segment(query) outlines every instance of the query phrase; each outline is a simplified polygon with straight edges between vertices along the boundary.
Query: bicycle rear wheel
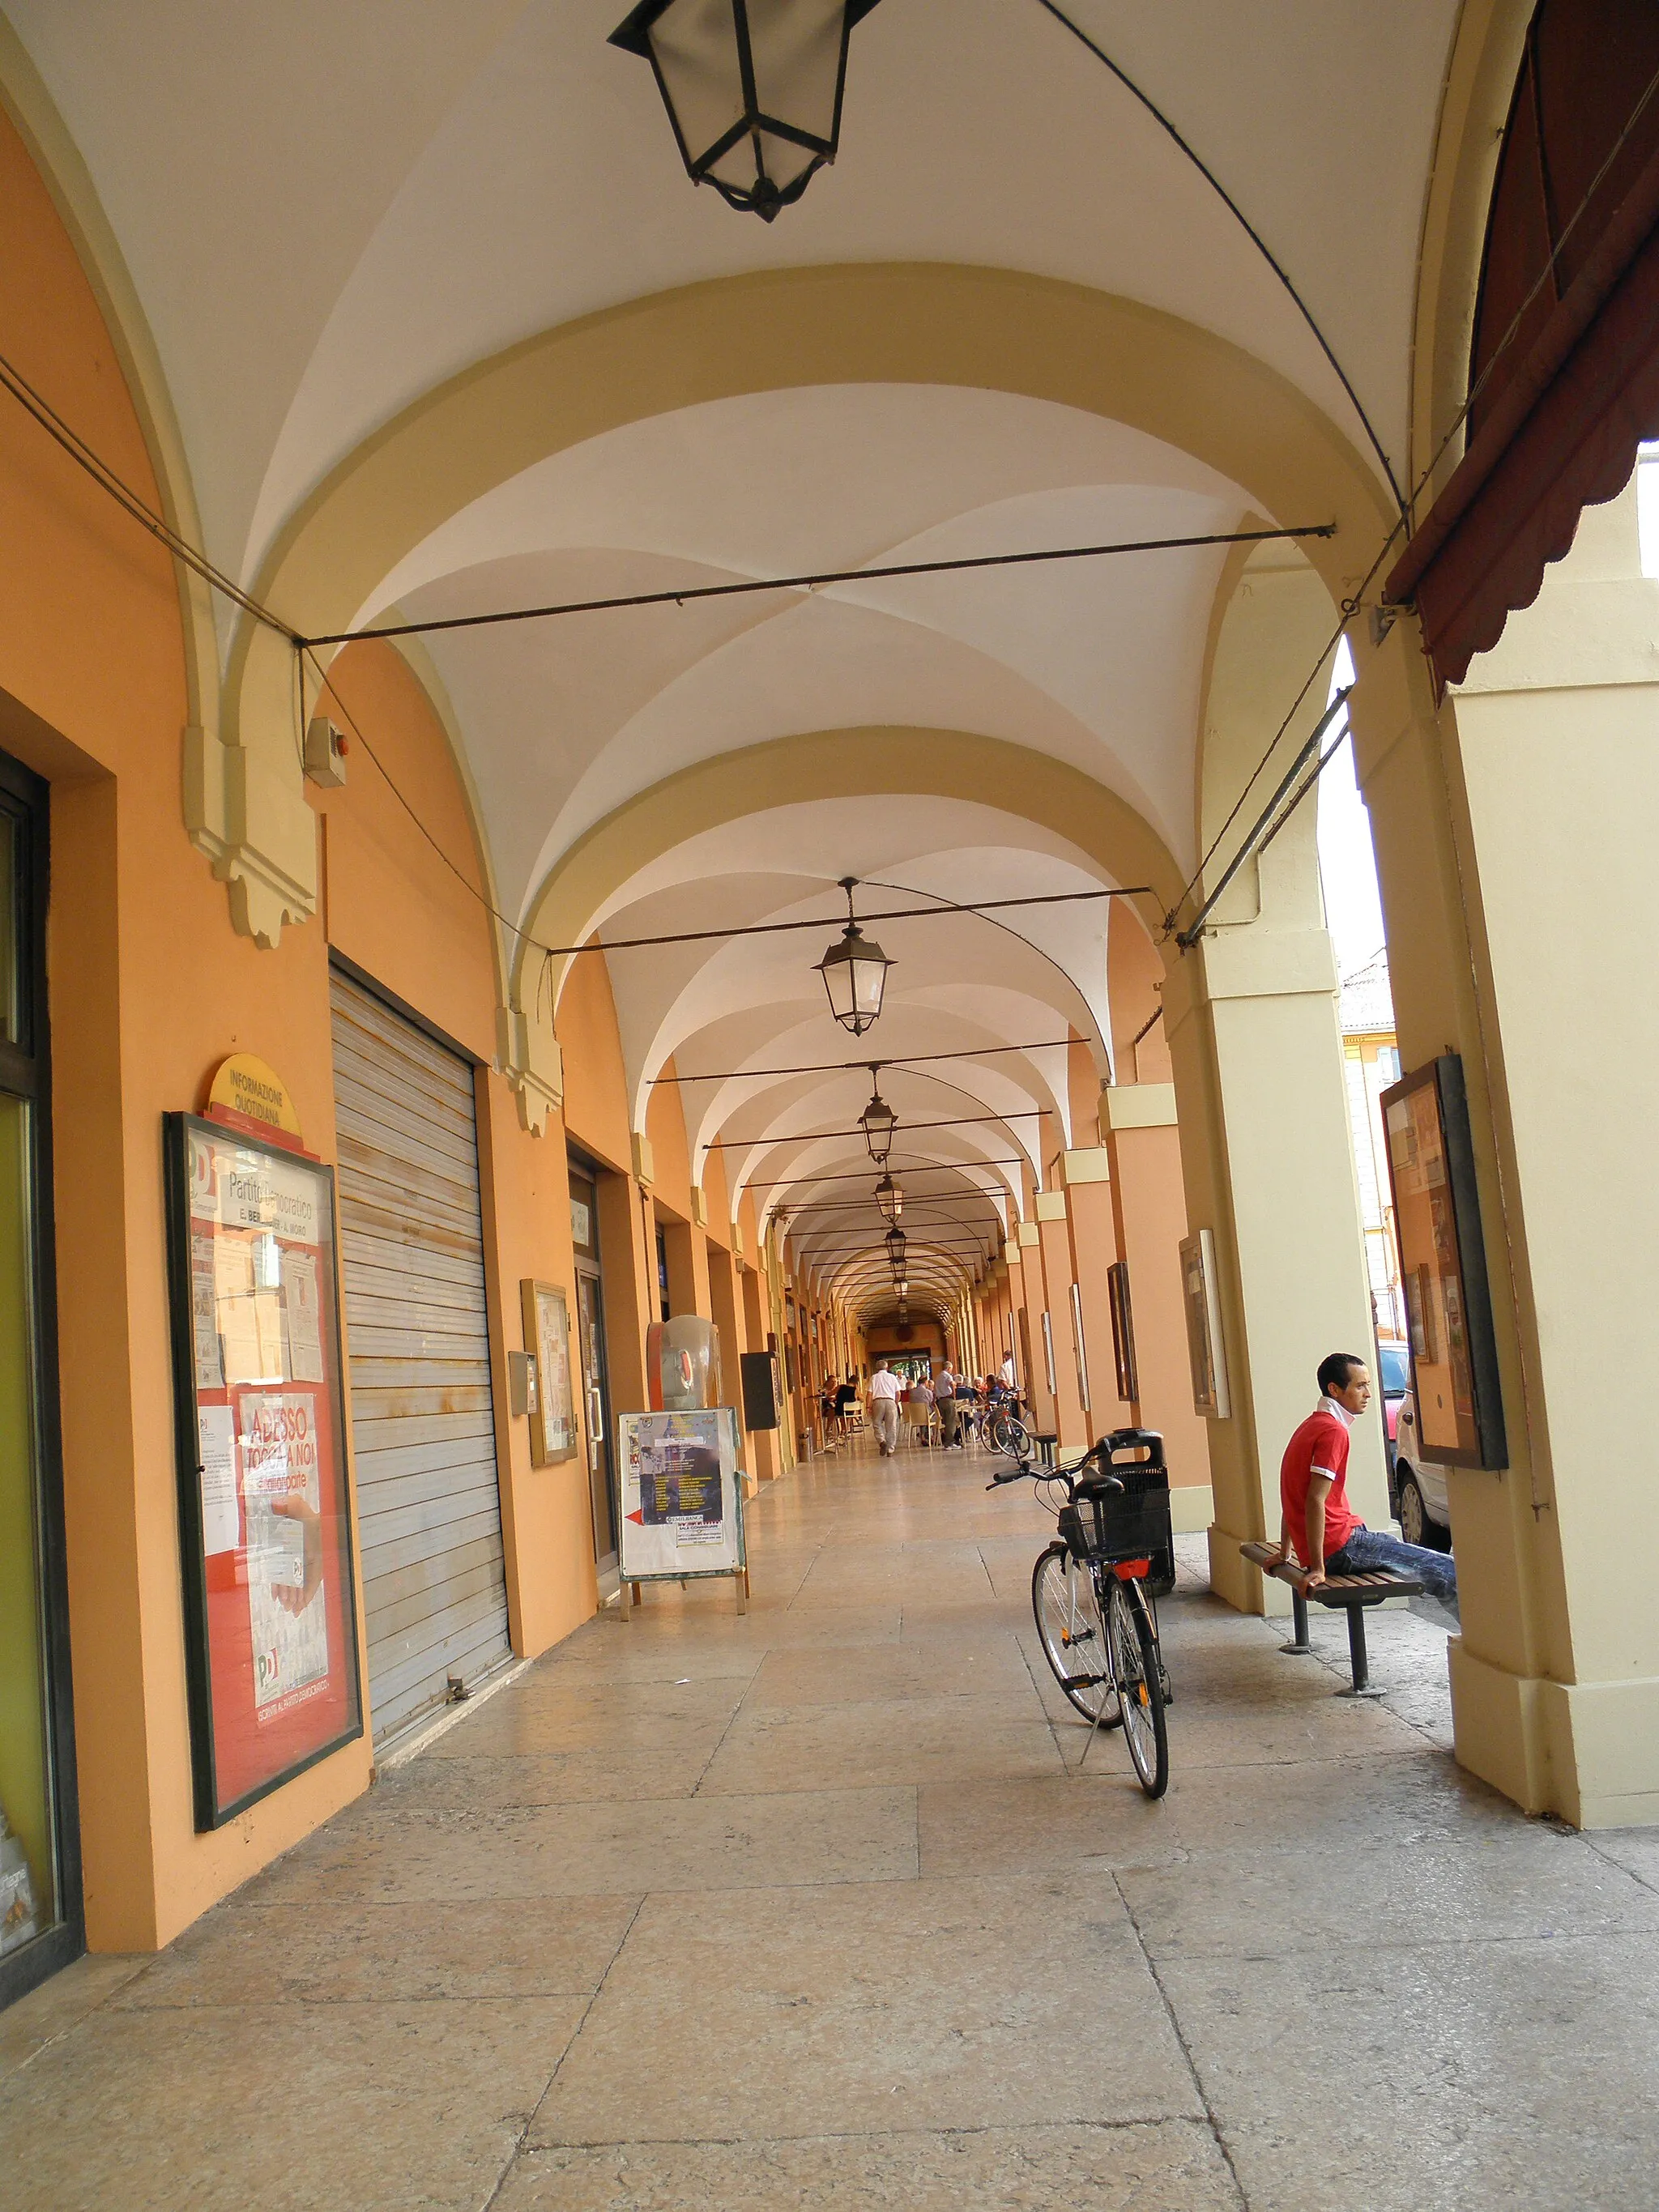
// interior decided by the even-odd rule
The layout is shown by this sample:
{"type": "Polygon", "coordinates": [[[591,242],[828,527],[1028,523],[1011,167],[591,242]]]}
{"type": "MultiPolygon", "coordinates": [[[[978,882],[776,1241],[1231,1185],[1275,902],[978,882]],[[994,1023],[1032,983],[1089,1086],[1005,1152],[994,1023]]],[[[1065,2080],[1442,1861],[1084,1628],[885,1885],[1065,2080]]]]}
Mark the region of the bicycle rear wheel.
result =
{"type": "Polygon", "coordinates": [[[1108,1643],[1127,1743],[1142,1789],[1150,1798],[1160,1797],[1167,1788],[1169,1778],[1167,1724],[1158,1650],[1144,1603],[1131,1597],[1128,1585],[1113,1575],[1107,1602],[1108,1643]]]}
{"type": "Polygon", "coordinates": [[[1033,1611],[1044,1653],[1055,1676],[1073,1706],[1096,1725],[1115,1725],[1117,1699],[1107,1645],[1107,1638],[1091,1570],[1078,1564],[1064,1542],[1056,1541],[1037,1559],[1032,1577],[1033,1611]]]}
{"type": "Polygon", "coordinates": [[[994,1449],[1011,1456],[1023,1459],[1030,1455],[1030,1435],[1022,1421],[1012,1414],[1005,1413],[996,1417],[992,1425],[991,1441],[994,1449]]]}

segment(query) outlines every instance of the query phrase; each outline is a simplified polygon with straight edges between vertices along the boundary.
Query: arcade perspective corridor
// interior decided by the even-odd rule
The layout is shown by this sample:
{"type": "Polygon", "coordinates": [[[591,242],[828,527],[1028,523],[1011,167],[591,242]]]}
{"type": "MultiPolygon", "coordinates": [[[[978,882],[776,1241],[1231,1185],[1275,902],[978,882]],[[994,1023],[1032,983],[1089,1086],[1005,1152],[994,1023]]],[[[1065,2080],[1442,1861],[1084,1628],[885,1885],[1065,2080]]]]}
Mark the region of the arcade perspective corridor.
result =
{"type": "Polygon", "coordinates": [[[1659,1388],[1659,5],[1646,0],[0,0],[0,2209],[892,2206],[1652,2210],[1659,2103],[1659,1496],[1644,1436],[1659,1388]],[[1039,1502],[983,1483],[1012,1416],[1047,1465],[1117,1443],[1127,1486],[1073,1568],[1149,1563],[1176,1683],[1167,1797],[1143,1729],[1088,1739],[1032,1642],[1039,1502]],[[1288,1654],[1305,1560],[1392,1561],[1404,1588],[1340,1577],[1288,1654]],[[1344,1620],[1323,1603],[1370,1605],[1376,1698],[1342,1697],[1344,1620]]]}
{"type": "Polygon", "coordinates": [[[752,1516],[753,1601],[743,1618],[722,1586],[653,1591],[631,1625],[612,1610],[528,1668],[155,1958],[87,1960],[0,2019],[0,2112],[7,2212],[289,2212],[349,2205],[356,2212],[628,2212],[1101,2208],[1103,2212],[1648,2211],[1659,2139],[1650,2081],[1659,2016],[1659,1844],[1641,1833],[1583,1838],[1524,1817],[1450,1759],[1441,1623],[1400,1612],[1374,1617],[1378,1704],[1341,1698],[1346,1647],[1335,1618],[1317,1624],[1318,1660],[1282,1657],[1282,1634],[1207,1595],[1199,1544],[1161,1613],[1176,1694],[1169,1796],[1146,1801],[1115,1733],[1094,1737],[1059,1693],[1033,1637],[1030,1568],[1052,1526],[1026,1487],[985,1494],[990,1455],[908,1451],[889,1463],[864,1443],[802,1468],[765,1493],[752,1516]]]}

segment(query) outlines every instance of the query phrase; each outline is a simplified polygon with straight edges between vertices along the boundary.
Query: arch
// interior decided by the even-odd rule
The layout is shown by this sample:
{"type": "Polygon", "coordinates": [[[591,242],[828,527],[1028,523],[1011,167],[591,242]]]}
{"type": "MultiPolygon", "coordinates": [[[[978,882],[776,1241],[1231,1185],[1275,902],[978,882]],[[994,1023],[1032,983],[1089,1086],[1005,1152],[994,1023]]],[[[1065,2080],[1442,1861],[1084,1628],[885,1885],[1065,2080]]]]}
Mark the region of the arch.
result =
{"type": "MultiPolygon", "coordinates": [[[[969,732],[884,726],[801,733],[697,762],[636,795],[580,837],[561,859],[531,902],[526,925],[528,939],[545,947],[579,944],[605,902],[627,878],[690,836],[772,805],[843,795],[979,797],[1065,837],[1097,865],[1106,883],[1151,886],[1135,902],[1148,924],[1158,924],[1181,890],[1181,875],[1166,846],[1124,800],[1075,768],[1024,747],[969,732]]],[[[533,964],[543,957],[521,942],[514,983],[520,1002],[556,1004],[570,958],[553,959],[549,989],[543,993],[533,964]]]]}
{"type": "MultiPolygon", "coordinates": [[[[400,559],[458,508],[549,455],[611,428],[710,399],[810,384],[884,382],[964,385],[1048,399],[1126,422],[1203,459],[1247,490],[1263,510],[1289,521],[1334,521],[1336,538],[1316,543],[1316,559],[1334,593],[1359,574],[1389,521],[1385,493],[1348,439],[1293,386],[1241,349],[1164,312],[1068,283],[994,269],[944,264],[865,264],[744,274],[653,296],[544,332],[460,374],[391,421],[334,470],[280,532],[254,583],[255,594],[307,635],[345,629],[400,559]]],[[[269,940],[314,905],[314,857],[304,882],[295,872],[302,858],[283,836],[282,800],[298,793],[291,736],[293,675],[289,647],[270,632],[244,621],[234,641],[227,677],[225,738],[245,754],[244,843],[248,872],[271,883],[253,933],[269,940]],[[276,850],[261,858],[267,796],[276,850]]]]}

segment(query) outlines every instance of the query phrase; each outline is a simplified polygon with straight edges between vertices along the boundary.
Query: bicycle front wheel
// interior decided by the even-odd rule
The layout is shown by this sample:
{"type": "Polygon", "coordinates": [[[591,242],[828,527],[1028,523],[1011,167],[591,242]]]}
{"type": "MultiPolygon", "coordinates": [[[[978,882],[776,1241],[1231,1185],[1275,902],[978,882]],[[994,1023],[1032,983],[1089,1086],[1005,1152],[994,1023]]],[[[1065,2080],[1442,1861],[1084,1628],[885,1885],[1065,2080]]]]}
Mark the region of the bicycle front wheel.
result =
{"type": "Polygon", "coordinates": [[[1101,1615],[1091,1571],[1078,1563],[1064,1543],[1056,1541],[1037,1559],[1033,1574],[1032,1601],[1036,1626],[1048,1664],[1073,1705],[1095,1725],[1115,1725],[1117,1699],[1107,1645],[1105,1625],[1101,1615]]]}
{"type": "Polygon", "coordinates": [[[1107,1632],[1111,1665],[1127,1746],[1140,1784],[1148,1797],[1158,1798],[1166,1790],[1170,1774],[1167,1725],[1158,1650],[1143,1601],[1131,1596],[1129,1586],[1113,1575],[1107,1602],[1107,1632]]]}
{"type": "Polygon", "coordinates": [[[1024,1424],[1011,1413],[997,1417],[992,1426],[991,1439],[994,1448],[1007,1455],[1023,1459],[1030,1455],[1030,1436],[1024,1424]]]}

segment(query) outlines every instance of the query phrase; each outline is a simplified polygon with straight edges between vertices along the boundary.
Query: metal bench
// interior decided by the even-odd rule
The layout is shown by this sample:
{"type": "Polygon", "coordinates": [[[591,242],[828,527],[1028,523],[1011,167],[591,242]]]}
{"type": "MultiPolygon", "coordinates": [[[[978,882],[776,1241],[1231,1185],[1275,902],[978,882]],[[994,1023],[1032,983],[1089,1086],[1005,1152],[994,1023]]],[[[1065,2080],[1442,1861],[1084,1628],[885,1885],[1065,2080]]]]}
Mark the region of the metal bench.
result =
{"type": "MultiPolygon", "coordinates": [[[[1418,1579],[1376,1572],[1354,1576],[1328,1577],[1315,1588],[1310,1595],[1328,1609],[1341,1608],[1346,1612],[1352,1686],[1335,1694],[1359,1698],[1381,1696],[1385,1693],[1370,1684],[1364,1611],[1391,1598],[1422,1595],[1425,1586],[1418,1579]]],[[[1291,1586],[1293,1595],[1294,1640],[1280,1648],[1289,1655],[1305,1656],[1313,1652],[1309,1636],[1307,1574],[1304,1568],[1286,1561],[1273,1565],[1274,1553],[1267,1544],[1251,1542],[1241,1546],[1241,1555],[1267,1573],[1291,1586]]]]}

